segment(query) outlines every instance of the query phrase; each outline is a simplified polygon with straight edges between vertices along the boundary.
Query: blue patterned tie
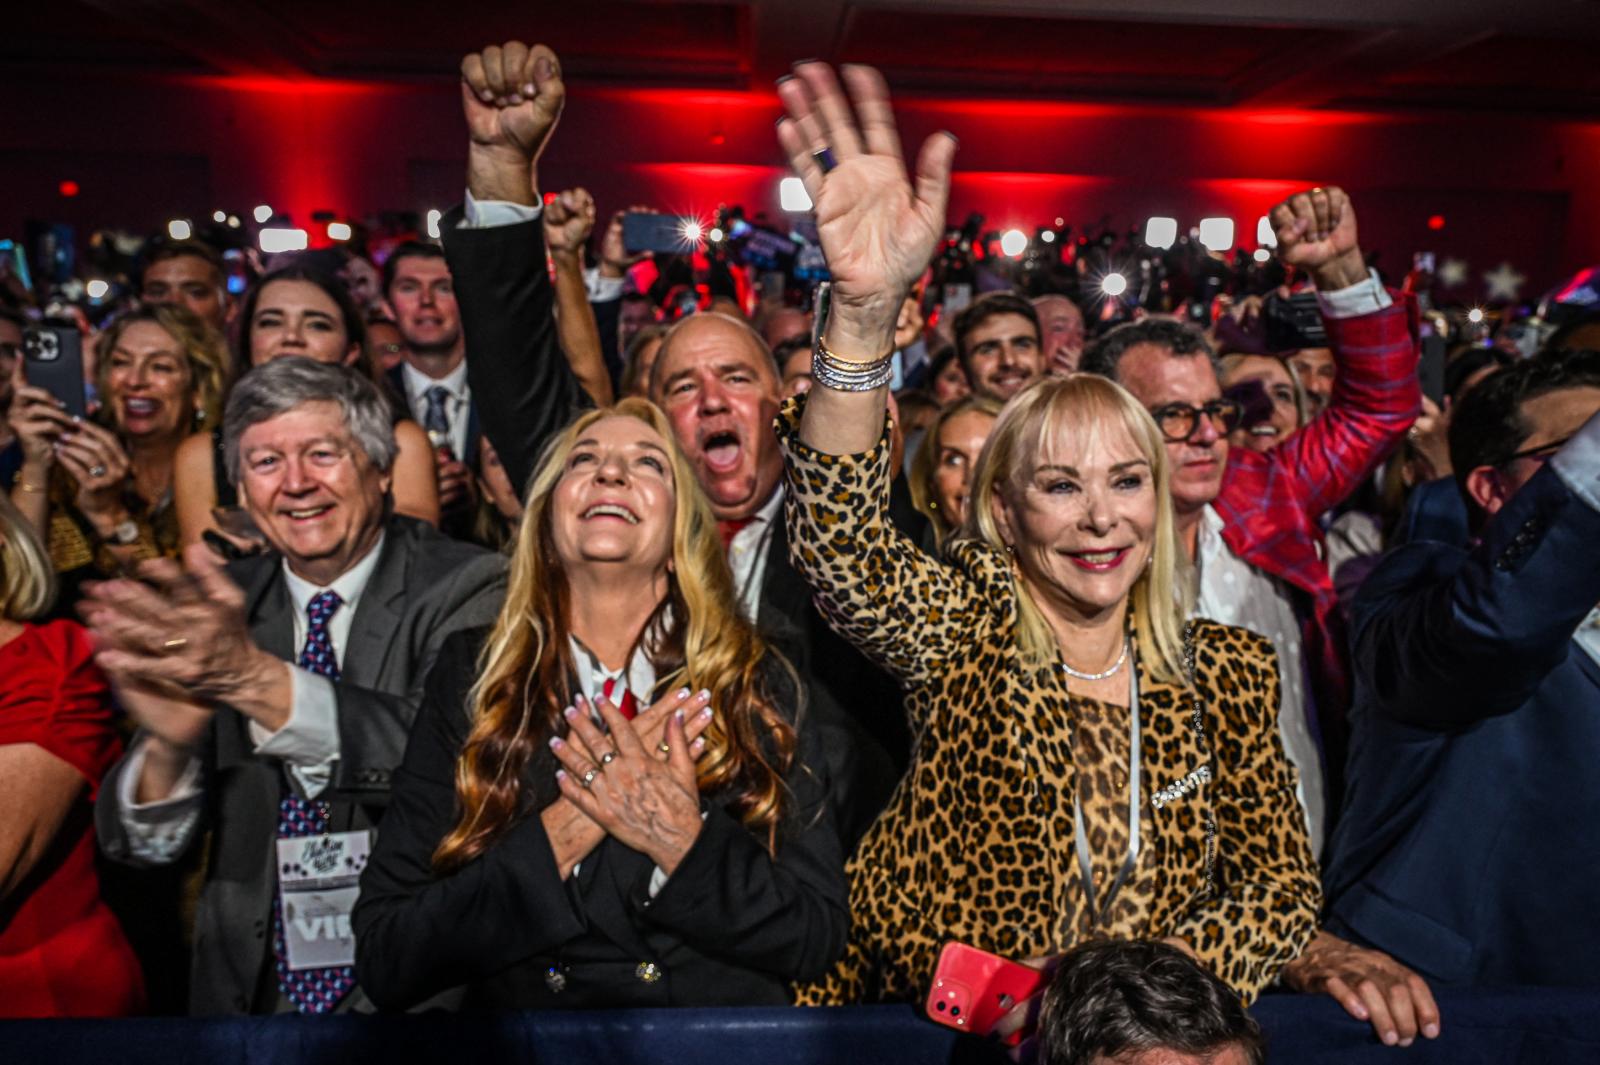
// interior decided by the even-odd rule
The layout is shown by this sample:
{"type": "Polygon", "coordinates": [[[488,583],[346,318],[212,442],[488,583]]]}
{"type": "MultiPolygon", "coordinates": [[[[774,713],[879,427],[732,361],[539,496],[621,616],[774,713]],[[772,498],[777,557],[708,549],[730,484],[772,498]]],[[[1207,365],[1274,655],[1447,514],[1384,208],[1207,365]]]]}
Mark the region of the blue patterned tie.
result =
{"type": "Polygon", "coordinates": [[[447,411],[447,404],[450,397],[449,391],[442,386],[436,385],[429,388],[424,394],[426,405],[423,421],[423,427],[434,441],[448,440],[450,427],[447,411]]]}
{"type": "MultiPolygon", "coordinates": [[[[330,1012],[355,984],[353,967],[341,967],[292,971],[288,968],[281,899],[274,899],[274,945],[279,987],[300,1012],[318,1014],[330,1012]]],[[[331,590],[319,593],[308,604],[307,636],[297,664],[302,668],[337,682],[340,672],[328,631],[328,623],[343,603],[341,597],[331,590]]],[[[296,838],[324,833],[327,826],[327,804],[301,799],[287,786],[281,801],[277,833],[279,838],[296,838]]]]}

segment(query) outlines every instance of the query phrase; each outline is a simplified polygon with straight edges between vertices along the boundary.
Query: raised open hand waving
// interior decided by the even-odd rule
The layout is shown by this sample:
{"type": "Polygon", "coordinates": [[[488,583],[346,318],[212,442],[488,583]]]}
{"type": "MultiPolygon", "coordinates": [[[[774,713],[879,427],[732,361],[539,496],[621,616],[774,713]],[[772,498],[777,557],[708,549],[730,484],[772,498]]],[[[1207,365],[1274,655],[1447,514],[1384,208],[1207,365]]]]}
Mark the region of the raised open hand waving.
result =
{"type": "Polygon", "coordinates": [[[903,298],[926,267],[944,231],[956,139],[946,132],[930,136],[919,153],[914,180],[908,175],[886,85],[880,74],[870,67],[847,65],[840,71],[851,96],[849,101],[829,65],[803,62],[777,88],[788,114],[778,122],[778,138],[813,202],[821,242],[833,281],[833,310],[828,329],[828,345],[844,358],[879,358],[890,349],[903,298]]]}

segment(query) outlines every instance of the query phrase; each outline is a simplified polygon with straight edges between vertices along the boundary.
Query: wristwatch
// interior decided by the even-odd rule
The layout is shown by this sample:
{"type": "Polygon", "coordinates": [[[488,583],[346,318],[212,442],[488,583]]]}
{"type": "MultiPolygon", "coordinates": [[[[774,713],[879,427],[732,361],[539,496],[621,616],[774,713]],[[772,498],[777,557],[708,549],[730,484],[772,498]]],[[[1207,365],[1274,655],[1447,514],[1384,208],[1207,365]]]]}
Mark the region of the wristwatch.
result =
{"type": "Polygon", "coordinates": [[[140,530],[138,524],[134,521],[130,519],[121,522],[114,526],[108,539],[109,543],[121,546],[131,545],[139,539],[140,530]]]}

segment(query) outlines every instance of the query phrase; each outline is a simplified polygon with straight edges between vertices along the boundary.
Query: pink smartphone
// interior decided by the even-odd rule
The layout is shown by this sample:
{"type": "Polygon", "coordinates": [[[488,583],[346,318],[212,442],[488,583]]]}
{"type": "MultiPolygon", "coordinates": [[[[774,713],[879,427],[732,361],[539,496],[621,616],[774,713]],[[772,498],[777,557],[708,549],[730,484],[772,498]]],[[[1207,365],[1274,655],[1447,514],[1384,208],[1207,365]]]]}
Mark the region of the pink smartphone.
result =
{"type": "MultiPolygon", "coordinates": [[[[942,948],[925,1008],[928,1017],[936,1022],[962,1031],[980,1035],[989,1035],[996,1024],[1012,1007],[1035,994],[1045,984],[1047,973],[958,942],[949,942],[942,948]]],[[[1020,1042],[1022,1032],[1005,1040],[1007,1046],[1020,1042]]]]}

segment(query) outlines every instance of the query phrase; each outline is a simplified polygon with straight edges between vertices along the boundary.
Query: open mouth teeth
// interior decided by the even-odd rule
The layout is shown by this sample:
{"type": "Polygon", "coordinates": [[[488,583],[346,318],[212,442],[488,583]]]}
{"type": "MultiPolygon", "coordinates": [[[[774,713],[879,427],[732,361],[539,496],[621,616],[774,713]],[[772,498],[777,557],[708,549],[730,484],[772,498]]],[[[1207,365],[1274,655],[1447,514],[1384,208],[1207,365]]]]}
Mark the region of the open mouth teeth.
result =
{"type": "Polygon", "coordinates": [[[1275,427],[1268,425],[1259,425],[1250,428],[1250,434],[1254,436],[1269,437],[1274,437],[1278,435],[1278,431],[1275,427]]]}
{"type": "Polygon", "coordinates": [[[1076,557],[1090,564],[1107,564],[1116,560],[1123,553],[1121,548],[1097,552],[1079,552],[1076,557]]]}
{"type": "Polygon", "coordinates": [[[638,517],[625,508],[614,504],[598,504],[586,510],[582,516],[586,520],[599,516],[608,516],[621,518],[635,525],[639,522],[638,517]]]}
{"type": "Polygon", "coordinates": [[[289,516],[296,519],[305,519],[318,516],[328,511],[332,507],[326,506],[314,507],[288,511],[289,516]]]}
{"type": "Polygon", "coordinates": [[[156,401],[145,399],[130,399],[125,400],[125,408],[127,413],[141,416],[152,414],[158,409],[159,405],[156,401]]]}
{"type": "Polygon", "coordinates": [[[730,432],[719,432],[711,435],[705,440],[704,453],[713,465],[723,466],[731,464],[738,455],[740,444],[737,434],[730,432]]]}

